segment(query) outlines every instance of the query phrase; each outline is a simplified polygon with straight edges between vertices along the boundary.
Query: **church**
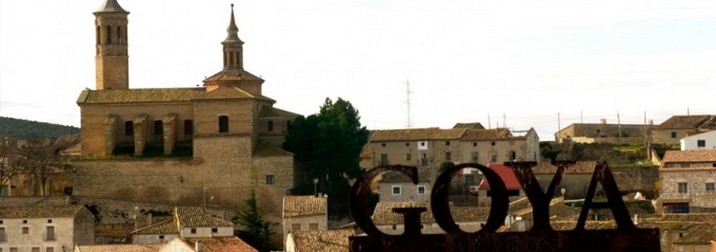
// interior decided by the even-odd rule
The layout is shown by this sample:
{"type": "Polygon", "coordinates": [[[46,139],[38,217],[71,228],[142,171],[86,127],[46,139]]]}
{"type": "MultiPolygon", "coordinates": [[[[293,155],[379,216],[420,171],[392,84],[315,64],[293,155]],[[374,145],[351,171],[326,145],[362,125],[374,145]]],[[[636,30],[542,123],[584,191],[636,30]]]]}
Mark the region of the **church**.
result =
{"type": "Polygon", "coordinates": [[[234,17],[233,4],[226,38],[222,42],[223,68],[203,81],[203,87],[189,88],[134,88],[129,87],[128,34],[128,11],[124,10],[116,0],[107,0],[95,13],[96,47],[96,88],[82,91],[76,101],[81,111],[81,159],[75,163],[73,195],[83,197],[183,205],[204,205],[231,209],[243,205],[243,201],[254,191],[261,208],[269,212],[280,211],[282,199],[294,185],[297,177],[292,154],[281,149],[288,126],[300,115],[274,107],[275,100],[263,95],[262,88],[264,80],[244,69],[243,46],[234,17]]]}

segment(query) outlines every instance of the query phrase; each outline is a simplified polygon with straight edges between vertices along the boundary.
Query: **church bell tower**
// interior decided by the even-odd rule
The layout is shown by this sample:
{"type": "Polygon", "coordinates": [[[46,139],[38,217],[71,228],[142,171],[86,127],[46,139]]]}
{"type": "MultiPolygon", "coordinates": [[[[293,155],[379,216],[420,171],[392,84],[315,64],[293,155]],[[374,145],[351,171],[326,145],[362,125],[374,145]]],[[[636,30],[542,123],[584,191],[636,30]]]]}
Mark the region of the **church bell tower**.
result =
{"type": "Polygon", "coordinates": [[[115,89],[128,89],[128,58],[127,27],[128,21],[127,17],[129,13],[120,6],[117,0],[106,0],[100,9],[93,13],[95,17],[96,45],[96,90],[115,89]]]}

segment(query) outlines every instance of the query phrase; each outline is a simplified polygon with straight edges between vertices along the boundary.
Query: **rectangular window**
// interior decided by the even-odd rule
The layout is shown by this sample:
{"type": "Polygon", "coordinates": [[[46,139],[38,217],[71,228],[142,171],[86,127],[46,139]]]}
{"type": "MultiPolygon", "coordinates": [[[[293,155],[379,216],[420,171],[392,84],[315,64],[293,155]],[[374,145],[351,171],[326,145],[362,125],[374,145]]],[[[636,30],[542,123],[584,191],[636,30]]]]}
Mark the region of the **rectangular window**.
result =
{"type": "Polygon", "coordinates": [[[158,238],[160,240],[164,240],[165,238],[165,236],[163,235],[159,235],[158,238]]]}
{"type": "Polygon", "coordinates": [[[309,230],[318,230],[318,223],[309,223],[309,230]]]}
{"type": "Polygon", "coordinates": [[[290,120],[286,122],[286,128],[287,130],[290,129],[291,125],[291,121],[290,120]]]}
{"type": "Polygon", "coordinates": [[[716,183],[710,182],[711,183],[706,183],[705,186],[705,191],[713,192],[716,191],[716,183]]]}
{"type": "Polygon", "coordinates": [[[212,228],[211,230],[212,234],[217,234],[218,232],[218,228],[212,228]]]}
{"type": "Polygon", "coordinates": [[[274,126],[273,121],[268,121],[267,124],[267,129],[270,133],[271,132],[274,130],[274,126]]]}
{"type": "Polygon", "coordinates": [[[31,250],[31,252],[40,252],[40,248],[38,247],[33,247],[31,250]]]}
{"type": "Polygon", "coordinates": [[[407,160],[405,161],[410,161],[412,158],[411,153],[406,153],[405,159],[407,160]]]}
{"type": "Polygon", "coordinates": [[[46,247],[46,251],[44,252],[54,252],[54,247],[46,247]]]}
{"type": "Polygon", "coordinates": [[[300,231],[301,229],[301,224],[299,223],[293,223],[291,226],[291,231],[300,231]]]}
{"type": "Polygon", "coordinates": [[[465,185],[467,186],[471,186],[475,185],[475,179],[474,175],[470,174],[466,174],[465,176],[464,174],[465,181],[465,185]]]}
{"type": "Polygon", "coordinates": [[[478,152],[472,152],[471,157],[472,162],[478,162],[478,152]]]}
{"type": "Polygon", "coordinates": [[[5,229],[4,227],[0,227],[0,242],[6,241],[7,237],[6,239],[5,229]]]}
{"type": "Polygon", "coordinates": [[[451,152],[446,152],[445,155],[445,162],[451,162],[452,158],[451,156],[451,152]]]}
{"type": "Polygon", "coordinates": [[[56,240],[55,235],[55,230],[53,226],[50,226],[46,227],[46,241],[52,241],[56,240]]]}
{"type": "Polygon", "coordinates": [[[219,116],[218,120],[219,128],[219,133],[225,133],[229,132],[229,120],[228,116],[219,116]]]}
{"type": "Polygon", "coordinates": [[[706,140],[697,140],[697,147],[701,147],[702,148],[706,146],[706,140]]]}
{"type": "Polygon", "coordinates": [[[196,234],[197,233],[197,229],[195,228],[191,228],[190,231],[191,234],[196,234]]]}
{"type": "Polygon", "coordinates": [[[388,159],[388,154],[384,153],[383,153],[381,154],[380,155],[380,165],[382,166],[387,165],[389,164],[388,159]]]}
{"type": "Polygon", "coordinates": [[[429,165],[428,164],[427,154],[425,153],[421,153],[420,156],[420,164],[423,166],[429,165]]]}
{"type": "Polygon", "coordinates": [[[494,153],[490,155],[490,162],[497,162],[497,155],[498,154],[494,153]]]}
{"type": "Polygon", "coordinates": [[[426,186],[422,185],[419,185],[417,188],[417,194],[420,195],[425,195],[426,193],[426,186]]]}
{"type": "Polygon", "coordinates": [[[156,120],[158,121],[154,121],[154,133],[156,136],[160,136],[163,135],[163,124],[161,120],[156,120]]]}
{"type": "Polygon", "coordinates": [[[493,141],[492,143],[491,141],[491,146],[495,146],[496,144],[497,143],[493,141]]]}
{"type": "Polygon", "coordinates": [[[193,135],[193,121],[191,120],[185,120],[184,123],[184,135],[193,135]]]}
{"type": "Polygon", "coordinates": [[[676,138],[677,136],[677,132],[676,131],[672,131],[671,134],[671,138],[676,138]]]}
{"type": "Polygon", "coordinates": [[[688,187],[687,183],[683,182],[679,182],[678,185],[678,193],[688,193],[688,187]]]}
{"type": "Polygon", "coordinates": [[[447,146],[451,145],[450,144],[450,141],[446,141],[445,144],[447,146]]]}
{"type": "Polygon", "coordinates": [[[29,227],[22,227],[22,234],[29,234],[29,227]]]}
{"type": "Polygon", "coordinates": [[[11,247],[10,250],[10,252],[18,252],[18,248],[15,247],[11,247]]]}
{"type": "Polygon", "coordinates": [[[274,175],[266,175],[265,180],[266,178],[266,184],[269,185],[273,185],[275,181],[273,180],[275,179],[274,175]]]}
{"type": "Polygon", "coordinates": [[[392,195],[401,195],[401,186],[392,186],[392,195]]]}

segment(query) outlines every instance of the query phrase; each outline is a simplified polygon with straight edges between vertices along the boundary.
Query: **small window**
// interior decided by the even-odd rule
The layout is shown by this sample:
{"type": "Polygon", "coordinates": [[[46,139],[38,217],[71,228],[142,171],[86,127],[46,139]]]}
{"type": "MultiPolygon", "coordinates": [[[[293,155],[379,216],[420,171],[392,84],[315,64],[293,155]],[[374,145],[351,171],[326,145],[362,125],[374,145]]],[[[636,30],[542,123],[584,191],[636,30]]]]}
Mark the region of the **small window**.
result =
{"type": "Polygon", "coordinates": [[[450,144],[450,141],[446,141],[445,144],[447,146],[451,145],[450,144]]]}
{"type": "Polygon", "coordinates": [[[18,252],[18,248],[16,247],[11,247],[10,250],[10,252],[18,252]]]}
{"type": "Polygon", "coordinates": [[[122,27],[118,26],[116,32],[117,32],[117,36],[118,44],[123,44],[123,40],[121,34],[121,28],[122,27]]]}
{"type": "Polygon", "coordinates": [[[712,192],[716,191],[716,183],[712,182],[707,182],[705,185],[705,191],[712,192]]]}
{"type": "Polygon", "coordinates": [[[428,161],[427,154],[425,153],[421,153],[420,156],[420,164],[424,166],[428,165],[428,161]]]}
{"type": "Polygon", "coordinates": [[[464,176],[465,180],[465,185],[467,186],[471,186],[475,185],[475,179],[474,175],[470,174],[467,174],[464,176]]]}
{"type": "Polygon", "coordinates": [[[0,227],[0,242],[6,241],[7,237],[6,239],[5,229],[4,227],[0,227]]]}
{"type": "Polygon", "coordinates": [[[275,183],[274,179],[275,179],[274,175],[267,175],[265,176],[266,182],[266,184],[269,185],[273,185],[275,183]]]}
{"type": "Polygon", "coordinates": [[[286,128],[289,129],[290,129],[291,125],[291,121],[290,120],[286,122],[286,128]]]}
{"type": "Polygon", "coordinates": [[[165,236],[163,235],[159,235],[158,238],[160,240],[164,240],[165,238],[165,236]]]}
{"type": "Polygon", "coordinates": [[[40,252],[40,248],[38,247],[33,247],[31,250],[31,252],[40,252]]]}
{"type": "Polygon", "coordinates": [[[698,147],[702,148],[706,146],[706,140],[697,140],[697,147],[698,147]]]}
{"type": "Polygon", "coordinates": [[[494,153],[490,155],[490,162],[497,162],[497,155],[498,154],[494,153]]]}
{"type": "Polygon", "coordinates": [[[472,152],[471,157],[472,162],[478,162],[478,157],[479,159],[478,152],[472,152]]]}
{"type": "Polygon", "coordinates": [[[425,195],[426,193],[426,186],[422,185],[419,185],[417,188],[417,195],[425,195]]]}
{"type": "Polygon", "coordinates": [[[124,133],[125,131],[125,136],[132,136],[134,132],[133,129],[133,122],[131,121],[125,121],[124,126],[125,128],[124,133]]]}
{"type": "Polygon", "coordinates": [[[450,162],[452,161],[451,152],[446,152],[445,155],[445,160],[446,162],[450,162]]]}
{"type": "Polygon", "coordinates": [[[217,234],[218,232],[218,228],[214,228],[216,227],[212,228],[211,229],[212,234],[217,234]]]}
{"type": "Polygon", "coordinates": [[[381,143],[381,147],[386,147],[386,144],[385,143],[381,143]]]}
{"type": "Polygon", "coordinates": [[[476,147],[477,146],[477,142],[473,142],[473,147],[476,147]]]}
{"type": "Polygon", "coordinates": [[[112,44],[112,30],[110,26],[108,26],[110,25],[106,26],[106,33],[105,33],[107,37],[106,38],[106,44],[112,44]]]}
{"type": "Polygon", "coordinates": [[[52,223],[52,219],[48,219],[47,222],[48,223],[52,223]]]}
{"type": "Polygon", "coordinates": [[[411,153],[406,153],[406,157],[405,155],[406,161],[410,161],[412,158],[411,153]]]}
{"type": "Polygon", "coordinates": [[[318,230],[318,223],[309,223],[309,230],[314,230],[312,231],[318,230]]]}
{"type": "Polygon", "coordinates": [[[401,186],[392,186],[392,195],[401,195],[401,186]]]}
{"type": "Polygon", "coordinates": [[[300,231],[301,229],[301,224],[299,223],[293,223],[291,226],[291,231],[300,231]]]}
{"type": "Polygon", "coordinates": [[[405,144],[406,147],[410,146],[410,144],[411,143],[407,142],[405,144]]]}
{"type": "Polygon", "coordinates": [[[191,234],[196,234],[197,233],[197,229],[195,228],[191,228],[190,231],[191,234]]]}
{"type": "MultiPolygon", "coordinates": [[[[46,247],[46,251],[44,252],[54,252],[54,247],[46,247]]],[[[0,252],[2,252],[1,250],[0,252]]]]}
{"type": "Polygon", "coordinates": [[[425,146],[426,144],[426,142],[420,142],[420,146],[425,146]]]}
{"type": "Polygon", "coordinates": [[[154,133],[156,136],[160,136],[163,135],[163,124],[161,120],[158,120],[154,121],[154,133]]]}
{"type": "Polygon", "coordinates": [[[510,151],[509,154],[509,160],[512,161],[516,161],[516,152],[514,151],[510,151]]]}
{"type": "Polygon", "coordinates": [[[270,133],[271,132],[274,130],[274,125],[273,121],[268,121],[267,124],[267,129],[270,133]]]}
{"type": "Polygon", "coordinates": [[[671,138],[676,138],[677,136],[677,132],[676,131],[672,131],[671,134],[671,138]]]}
{"type": "Polygon", "coordinates": [[[495,146],[496,144],[496,142],[492,141],[491,144],[491,146],[495,146]]]}
{"type": "Polygon", "coordinates": [[[191,120],[184,120],[184,135],[193,135],[193,121],[191,120]]]}
{"type": "Polygon", "coordinates": [[[29,222],[27,220],[23,220],[22,222],[23,224],[27,224],[29,222]]]}
{"type": "Polygon", "coordinates": [[[688,193],[688,184],[685,182],[679,182],[678,185],[678,193],[688,193]]]}
{"type": "Polygon", "coordinates": [[[53,226],[50,226],[46,227],[46,235],[45,240],[48,241],[52,241],[56,240],[55,235],[55,230],[53,226]]]}
{"type": "Polygon", "coordinates": [[[29,227],[22,227],[22,234],[29,234],[29,227]]]}
{"type": "Polygon", "coordinates": [[[218,120],[219,128],[219,133],[225,133],[229,132],[229,120],[228,116],[219,116],[218,120]]]}
{"type": "Polygon", "coordinates": [[[380,165],[388,165],[389,163],[388,158],[388,154],[384,153],[380,154],[380,165]]]}

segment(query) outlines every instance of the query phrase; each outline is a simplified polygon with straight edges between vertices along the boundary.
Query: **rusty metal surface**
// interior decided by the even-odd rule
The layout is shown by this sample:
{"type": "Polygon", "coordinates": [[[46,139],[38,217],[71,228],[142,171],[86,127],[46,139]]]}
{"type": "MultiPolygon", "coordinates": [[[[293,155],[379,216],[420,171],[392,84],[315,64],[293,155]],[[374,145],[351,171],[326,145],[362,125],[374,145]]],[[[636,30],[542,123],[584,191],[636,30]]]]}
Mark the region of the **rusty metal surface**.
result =
{"type": "Polygon", "coordinates": [[[544,194],[532,171],[535,162],[509,162],[504,164],[513,169],[533,208],[534,227],[526,232],[495,232],[504,222],[509,206],[508,194],[504,183],[494,171],[484,166],[474,163],[461,164],[443,172],[436,180],[431,195],[431,209],[438,225],[444,230],[446,234],[421,234],[420,214],[425,208],[403,208],[392,210],[404,216],[405,232],[399,235],[391,235],[381,232],[372,221],[368,210],[368,199],[371,181],[383,172],[395,171],[405,174],[417,185],[418,172],[415,167],[397,165],[376,167],[367,172],[365,176],[357,181],[352,189],[350,202],[351,212],[356,223],[366,235],[350,237],[350,251],[589,251],[659,251],[659,229],[638,229],[632,223],[613,177],[606,163],[596,166],[576,228],[569,231],[554,231],[549,223],[549,204],[554,195],[555,189],[561,182],[565,168],[575,163],[570,161],[553,162],[558,169],[544,194]],[[455,174],[464,168],[474,168],[480,170],[490,185],[492,193],[490,213],[486,223],[481,230],[471,233],[462,231],[451,216],[448,203],[448,187],[455,174]],[[597,182],[603,187],[618,228],[614,230],[584,230],[586,215],[591,207],[597,182]]]}

